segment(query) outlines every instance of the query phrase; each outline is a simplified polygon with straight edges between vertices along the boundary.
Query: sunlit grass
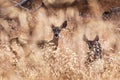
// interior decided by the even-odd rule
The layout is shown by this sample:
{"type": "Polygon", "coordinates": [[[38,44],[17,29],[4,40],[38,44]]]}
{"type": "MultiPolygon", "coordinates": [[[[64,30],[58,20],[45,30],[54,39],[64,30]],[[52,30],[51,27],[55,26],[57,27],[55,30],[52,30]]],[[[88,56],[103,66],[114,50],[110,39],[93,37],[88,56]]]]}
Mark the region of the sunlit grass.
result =
{"type": "MultiPolygon", "coordinates": [[[[97,1],[89,0],[89,5],[92,9],[93,14],[94,16],[87,17],[83,17],[79,16],[79,10],[74,7],[70,7],[65,10],[59,9],[61,10],[52,10],[52,14],[47,11],[43,8],[40,9],[34,13],[30,13],[24,10],[20,10],[17,8],[13,6],[11,8],[11,4],[7,1],[0,0],[0,23],[0,76],[0,80],[119,80],[120,78],[120,32],[119,21],[106,21],[102,20],[101,16],[102,14],[102,9],[100,5],[97,1]],[[86,61],[87,54],[86,54],[89,50],[87,45],[83,40],[83,35],[86,34],[87,38],[91,40],[93,40],[96,35],[98,35],[100,39],[99,42],[101,43],[102,49],[102,55],[103,55],[102,59],[99,59],[91,63],[85,63],[86,61]],[[46,40],[46,42],[52,39],[53,34],[52,33],[51,28],[51,24],[53,24],[57,26],[59,26],[65,21],[63,20],[67,20],[68,22],[67,28],[62,30],[60,34],[60,38],[58,42],[59,44],[57,50],[53,50],[54,46],[49,45],[49,43],[45,43],[45,45],[43,49],[37,46],[37,42],[41,40],[46,40]],[[17,33],[13,30],[13,35],[11,33],[11,29],[6,19],[7,17],[11,18],[15,18],[17,17],[19,21],[18,24],[19,29],[17,29],[17,33]],[[15,37],[10,37],[11,34],[13,36],[15,37]]],[[[11,25],[15,26],[16,22],[15,24],[11,25]]],[[[73,0],[69,1],[72,2],[73,0]]]]}

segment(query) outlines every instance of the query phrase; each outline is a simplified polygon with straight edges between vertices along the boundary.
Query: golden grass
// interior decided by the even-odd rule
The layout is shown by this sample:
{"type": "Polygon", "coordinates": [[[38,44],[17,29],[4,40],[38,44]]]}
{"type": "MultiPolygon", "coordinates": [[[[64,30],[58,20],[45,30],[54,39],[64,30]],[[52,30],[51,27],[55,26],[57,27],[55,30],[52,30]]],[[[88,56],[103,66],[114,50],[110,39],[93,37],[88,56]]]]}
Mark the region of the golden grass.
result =
{"type": "MultiPolygon", "coordinates": [[[[119,21],[103,21],[101,17],[102,13],[100,12],[103,11],[98,1],[96,0],[89,0],[89,6],[94,16],[86,17],[79,16],[79,12],[77,7],[69,7],[65,9],[57,9],[55,10],[50,8],[50,10],[46,10],[45,8],[41,8],[37,11],[33,13],[14,7],[12,3],[11,3],[7,0],[0,0],[0,55],[0,80],[119,80],[120,78],[120,32],[119,21]],[[97,34],[98,35],[99,35],[100,40],[99,42],[101,43],[102,49],[103,58],[93,62],[88,65],[85,65],[86,58],[86,54],[89,50],[86,43],[83,40],[83,35],[86,34],[87,38],[91,40],[93,40],[97,34]],[[56,26],[60,26],[66,19],[68,24],[67,27],[68,28],[61,30],[58,48],[55,52],[52,48],[55,46],[51,46],[47,45],[43,50],[36,45],[38,41],[43,40],[50,41],[52,38],[53,34],[51,28],[52,23],[56,26]],[[13,24],[12,21],[8,23],[7,18],[13,19],[13,24]],[[15,27],[15,29],[11,29],[11,28],[10,24],[15,27]],[[15,19],[18,19],[18,22],[14,22],[15,19]]],[[[50,5],[55,0],[50,0],[51,1],[50,5]]],[[[70,0],[71,3],[74,0],[70,0]]],[[[62,1],[59,2],[62,3],[62,1]]],[[[69,0],[64,0],[67,1],[69,0]]]]}

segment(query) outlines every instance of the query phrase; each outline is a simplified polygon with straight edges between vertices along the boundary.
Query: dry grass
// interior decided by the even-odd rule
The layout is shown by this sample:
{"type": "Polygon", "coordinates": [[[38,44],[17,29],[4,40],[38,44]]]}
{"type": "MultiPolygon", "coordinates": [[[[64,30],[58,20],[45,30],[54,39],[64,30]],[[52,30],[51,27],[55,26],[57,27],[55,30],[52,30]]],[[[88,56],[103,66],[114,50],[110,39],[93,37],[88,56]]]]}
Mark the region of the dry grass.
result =
{"type": "MultiPolygon", "coordinates": [[[[106,5],[105,8],[101,7],[101,3],[103,5],[104,1],[100,0],[100,3],[95,0],[88,0],[88,6],[90,9],[90,13],[93,12],[92,16],[89,16],[85,17],[79,16],[79,11],[83,11],[79,8],[83,6],[81,6],[75,7],[77,6],[70,6],[66,8],[62,9],[63,8],[56,8],[58,9],[52,8],[52,7],[46,10],[46,9],[41,7],[40,9],[35,12],[31,13],[27,11],[14,7],[12,3],[7,0],[0,0],[0,55],[0,80],[119,80],[120,78],[120,28],[119,26],[120,22],[118,21],[106,21],[102,20],[101,16],[103,11],[106,9],[106,5]],[[83,36],[85,33],[86,35],[89,40],[93,40],[97,34],[98,35],[99,35],[100,40],[99,42],[101,43],[102,49],[103,58],[93,62],[88,65],[85,65],[86,58],[87,54],[86,54],[89,50],[87,45],[83,40],[83,36]],[[42,49],[37,46],[37,42],[41,40],[51,41],[53,34],[51,28],[52,23],[56,26],[60,26],[66,19],[68,24],[67,28],[62,30],[60,34],[60,38],[58,42],[59,42],[57,50],[53,51],[54,46],[50,46],[48,45],[44,48],[42,49]],[[11,20],[8,19],[13,19],[11,20]]],[[[64,0],[63,2],[58,0],[47,0],[49,1],[45,4],[51,3],[49,4],[58,3],[64,3],[64,0]]],[[[65,0],[65,2],[69,2],[70,3],[74,1],[75,0],[65,0]]],[[[110,0],[111,1],[116,3],[117,0],[116,1],[110,0]]],[[[110,1],[109,4],[111,5],[110,1]]]]}

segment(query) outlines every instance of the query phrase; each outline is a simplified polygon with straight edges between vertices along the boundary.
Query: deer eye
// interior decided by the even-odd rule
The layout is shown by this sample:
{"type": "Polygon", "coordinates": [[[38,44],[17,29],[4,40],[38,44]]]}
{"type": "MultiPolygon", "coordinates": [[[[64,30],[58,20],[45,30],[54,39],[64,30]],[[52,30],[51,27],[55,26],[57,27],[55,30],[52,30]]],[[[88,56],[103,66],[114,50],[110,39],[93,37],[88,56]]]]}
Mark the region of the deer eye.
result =
{"type": "Polygon", "coordinates": [[[53,28],[53,32],[60,32],[60,29],[58,28],[53,28]]]}
{"type": "Polygon", "coordinates": [[[62,30],[59,29],[56,31],[60,32],[62,30]]]}

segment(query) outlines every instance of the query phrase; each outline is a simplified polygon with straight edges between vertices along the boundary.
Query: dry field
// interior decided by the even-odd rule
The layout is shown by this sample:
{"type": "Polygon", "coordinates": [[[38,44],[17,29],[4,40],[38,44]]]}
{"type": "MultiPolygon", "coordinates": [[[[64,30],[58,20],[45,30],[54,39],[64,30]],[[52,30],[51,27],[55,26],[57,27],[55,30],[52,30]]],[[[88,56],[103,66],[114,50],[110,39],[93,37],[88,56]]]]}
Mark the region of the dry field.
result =
{"type": "Polygon", "coordinates": [[[120,80],[120,20],[119,22],[120,16],[120,10],[118,15],[113,14],[112,18],[108,19],[109,20],[104,20],[102,15],[104,11],[108,10],[115,7],[120,7],[120,0],[33,0],[32,9],[37,6],[42,2],[45,4],[38,9],[34,11],[35,10],[30,10],[22,8],[14,5],[21,0],[0,0],[0,80],[120,80]],[[94,40],[95,36],[98,35],[102,50],[101,55],[102,53],[102,58],[87,64],[85,64],[87,57],[87,53],[89,52],[89,48],[83,38],[84,34],[90,40],[94,40]],[[53,38],[54,35],[51,27],[52,25],[60,27],[64,21],[67,21],[67,26],[61,30],[59,36],[57,49],[53,48],[57,45],[50,45],[49,43],[53,38]]]}

